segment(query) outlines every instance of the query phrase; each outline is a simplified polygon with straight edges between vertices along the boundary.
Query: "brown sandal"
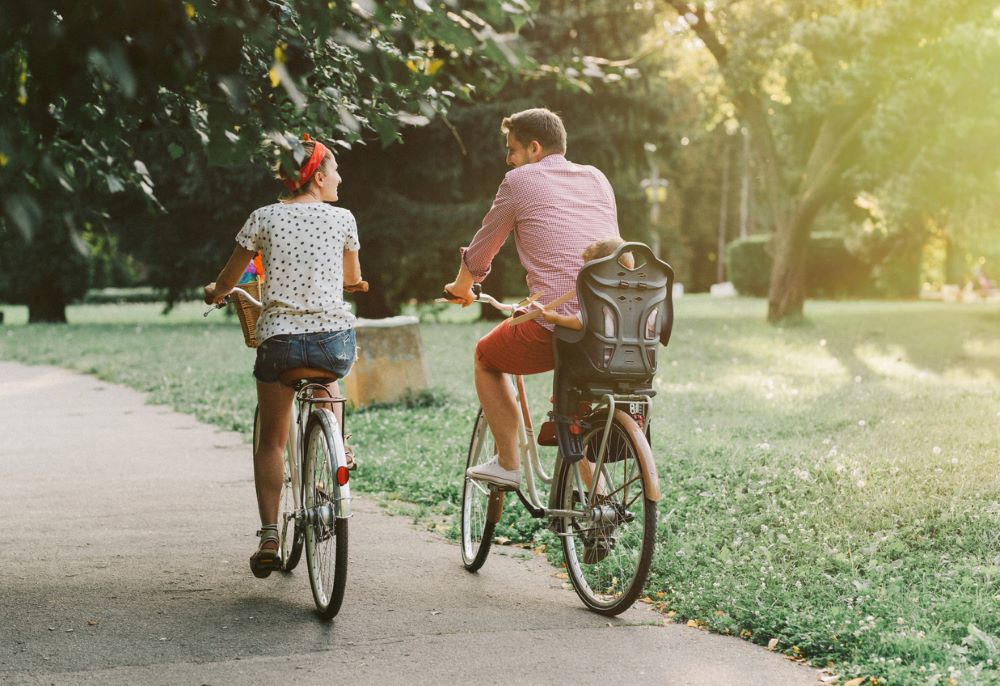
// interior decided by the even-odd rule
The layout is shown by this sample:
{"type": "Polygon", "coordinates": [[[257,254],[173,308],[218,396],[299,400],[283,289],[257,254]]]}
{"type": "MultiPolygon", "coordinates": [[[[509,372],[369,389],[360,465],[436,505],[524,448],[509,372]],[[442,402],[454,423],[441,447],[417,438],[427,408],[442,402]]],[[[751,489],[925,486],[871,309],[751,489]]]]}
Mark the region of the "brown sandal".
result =
{"type": "Polygon", "coordinates": [[[273,571],[282,569],[282,560],[280,556],[280,542],[277,525],[263,525],[256,533],[261,538],[258,549],[250,558],[250,567],[254,576],[258,578],[267,578],[273,571]]]}

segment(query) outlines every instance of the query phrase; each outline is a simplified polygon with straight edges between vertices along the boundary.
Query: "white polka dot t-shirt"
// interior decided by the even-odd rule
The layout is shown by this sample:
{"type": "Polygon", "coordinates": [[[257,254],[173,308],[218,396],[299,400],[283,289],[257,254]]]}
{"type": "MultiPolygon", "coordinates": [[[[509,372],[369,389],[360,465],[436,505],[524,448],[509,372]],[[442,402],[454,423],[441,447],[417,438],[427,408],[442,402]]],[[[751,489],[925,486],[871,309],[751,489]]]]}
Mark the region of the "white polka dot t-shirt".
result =
{"type": "Polygon", "coordinates": [[[276,203],[255,210],[237,235],[236,242],[248,250],[261,251],[265,276],[262,297],[264,307],[257,324],[258,340],[263,341],[275,335],[339,331],[351,328],[354,318],[343,299],[343,250],[359,251],[360,247],[355,219],[351,211],[319,202],[306,203],[276,203]]]}

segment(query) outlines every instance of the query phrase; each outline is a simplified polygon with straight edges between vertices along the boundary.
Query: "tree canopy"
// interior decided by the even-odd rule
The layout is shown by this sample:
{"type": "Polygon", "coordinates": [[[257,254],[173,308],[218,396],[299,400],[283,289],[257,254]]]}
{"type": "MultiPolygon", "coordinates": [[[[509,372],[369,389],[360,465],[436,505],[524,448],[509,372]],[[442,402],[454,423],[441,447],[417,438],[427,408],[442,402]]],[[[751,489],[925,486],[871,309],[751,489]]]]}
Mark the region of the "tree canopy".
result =
{"type": "MultiPolygon", "coordinates": [[[[974,244],[978,255],[999,253],[993,211],[1000,181],[994,156],[982,153],[1000,144],[1000,81],[1000,15],[987,0],[945,0],[932,9],[903,0],[824,0],[577,2],[566,0],[249,0],[245,2],[153,0],[149,3],[43,1],[7,4],[0,28],[0,188],[0,289],[5,299],[29,303],[32,320],[62,320],[66,301],[86,288],[94,263],[86,254],[102,250],[103,264],[133,255],[143,280],[175,295],[210,273],[249,210],[275,197],[269,167],[297,164],[304,131],[336,146],[345,164],[344,202],[358,214],[374,278],[369,314],[391,314],[405,298],[435,289],[430,275],[454,261],[454,248],[472,235],[504,171],[497,126],[502,115],[541,104],[561,112],[570,131],[570,158],[602,167],[616,187],[623,234],[659,244],[689,287],[703,290],[718,278],[722,249],[736,225],[773,234],[768,317],[775,322],[803,314],[807,238],[814,231],[837,233],[887,280],[894,261],[908,266],[892,293],[912,294],[917,286],[913,267],[929,239],[948,245],[953,255],[974,244]],[[640,184],[653,168],[670,183],[663,215],[656,221],[640,184]],[[412,253],[393,252],[391,239],[403,229],[415,237],[412,253]]],[[[517,280],[519,270],[509,256],[501,258],[492,278],[517,280]]]]}
{"type": "MultiPolygon", "coordinates": [[[[937,149],[974,175],[981,173],[959,156],[966,131],[955,137],[955,123],[969,118],[988,123],[999,102],[996,79],[984,84],[982,75],[995,72],[998,56],[997,25],[994,4],[983,0],[951,0],[937,4],[934,9],[902,0],[804,2],[796,0],[776,0],[752,3],[664,1],[677,15],[673,26],[686,28],[698,41],[696,47],[711,54],[723,85],[722,106],[750,128],[775,234],[775,260],[770,282],[769,318],[774,321],[801,315],[804,298],[805,245],[816,216],[837,199],[873,188],[878,183],[876,170],[889,168],[899,184],[904,176],[914,180],[937,149]]],[[[983,181],[996,184],[995,170],[983,181]]]]}
{"type": "Polygon", "coordinates": [[[5,5],[5,20],[0,26],[0,81],[4,90],[0,120],[0,182],[4,188],[2,240],[18,248],[19,259],[3,258],[8,271],[32,263],[16,281],[30,292],[46,282],[51,310],[35,304],[41,319],[63,319],[62,302],[51,286],[63,252],[53,246],[78,245],[83,226],[107,221],[105,197],[132,187],[141,189],[150,204],[159,205],[156,180],[138,150],[184,163],[192,177],[205,165],[230,165],[251,160],[271,161],[275,148],[289,150],[288,159],[301,158],[300,131],[347,146],[359,141],[365,130],[375,131],[384,144],[398,139],[403,126],[425,124],[454,101],[502,79],[499,75],[534,68],[512,39],[532,8],[526,0],[447,1],[437,10],[424,0],[333,2],[306,0],[232,2],[159,0],[143,3],[109,0],[87,3],[46,0],[5,5]]]}

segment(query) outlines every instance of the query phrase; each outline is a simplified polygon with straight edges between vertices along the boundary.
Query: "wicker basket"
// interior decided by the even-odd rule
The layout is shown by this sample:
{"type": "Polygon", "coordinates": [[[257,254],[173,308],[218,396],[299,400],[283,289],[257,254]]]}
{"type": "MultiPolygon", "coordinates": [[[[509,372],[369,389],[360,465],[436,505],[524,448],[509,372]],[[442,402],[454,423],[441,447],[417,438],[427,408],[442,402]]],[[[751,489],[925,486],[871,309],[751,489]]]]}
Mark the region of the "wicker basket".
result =
{"type": "MultiPolygon", "coordinates": [[[[232,298],[242,329],[246,345],[251,348],[256,348],[258,344],[256,333],[256,327],[261,308],[250,303],[245,297],[238,293],[233,293],[232,298]]],[[[261,284],[259,280],[238,285],[256,299],[261,301],[261,284]]]]}

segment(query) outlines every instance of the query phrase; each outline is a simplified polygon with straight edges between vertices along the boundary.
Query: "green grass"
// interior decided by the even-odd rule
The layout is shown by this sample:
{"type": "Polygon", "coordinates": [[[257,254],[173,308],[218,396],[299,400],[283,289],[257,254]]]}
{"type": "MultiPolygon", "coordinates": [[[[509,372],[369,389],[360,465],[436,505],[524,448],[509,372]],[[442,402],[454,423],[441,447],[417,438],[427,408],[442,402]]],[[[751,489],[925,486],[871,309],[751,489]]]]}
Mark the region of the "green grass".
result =
{"type": "MultiPolygon", "coordinates": [[[[808,325],[783,329],[764,324],[765,303],[758,300],[718,300],[689,296],[677,302],[675,333],[656,383],[654,442],[663,492],[657,550],[649,586],[650,600],[677,618],[762,643],[778,638],[778,648],[848,677],[870,676],[898,684],[1000,684],[1000,311],[990,306],[948,306],[937,303],[821,302],[807,304],[808,325]]],[[[252,352],[243,348],[236,320],[217,315],[204,320],[199,306],[186,303],[164,318],[156,305],[70,307],[71,327],[23,326],[24,310],[6,306],[8,326],[0,327],[0,358],[61,365],[150,392],[152,398],[226,428],[248,432],[253,409],[252,352]]],[[[426,323],[421,327],[436,402],[355,413],[348,420],[364,461],[354,487],[410,501],[419,515],[454,511],[475,402],[471,381],[471,348],[488,324],[426,323]]],[[[510,506],[501,535],[529,546],[552,543],[545,532],[510,506]]],[[[539,419],[549,391],[547,378],[531,379],[530,396],[539,419]]]]}

